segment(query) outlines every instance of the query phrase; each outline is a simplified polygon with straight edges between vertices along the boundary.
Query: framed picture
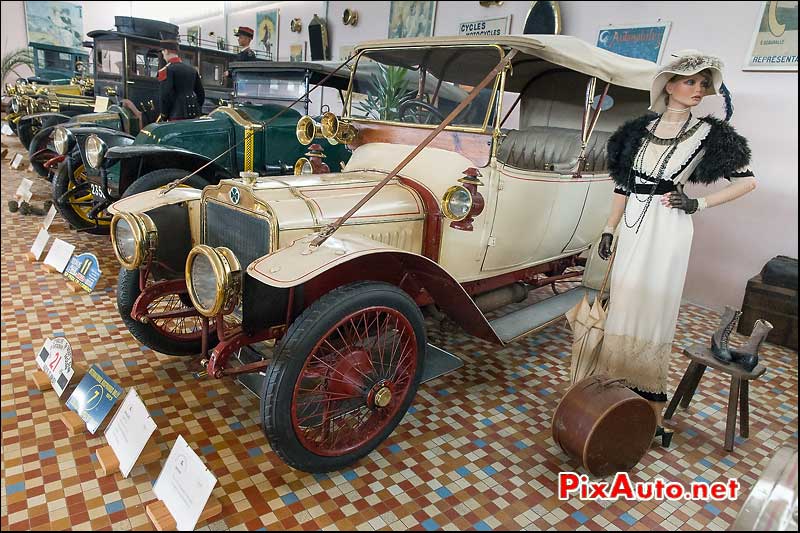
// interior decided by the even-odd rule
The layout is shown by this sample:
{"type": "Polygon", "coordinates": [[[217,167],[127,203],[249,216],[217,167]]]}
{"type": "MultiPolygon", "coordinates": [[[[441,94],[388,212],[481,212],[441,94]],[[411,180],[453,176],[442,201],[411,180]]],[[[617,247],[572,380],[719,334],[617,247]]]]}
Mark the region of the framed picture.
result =
{"type": "Polygon", "coordinates": [[[82,7],[73,3],[64,1],[38,1],[34,2],[24,2],[28,41],[72,48],[82,48],[83,34],[83,28],[82,7]]]}
{"type": "Polygon", "coordinates": [[[649,24],[618,26],[609,26],[601,28],[598,33],[597,46],[624,56],[643,59],[659,64],[663,53],[671,24],[671,22],[660,22],[649,24]]]}
{"type": "Polygon", "coordinates": [[[744,64],[743,70],[797,71],[798,39],[798,1],[768,1],[762,2],[759,16],[744,64]]]}
{"type": "Polygon", "coordinates": [[[421,37],[433,36],[436,6],[436,1],[390,1],[390,18],[389,23],[388,38],[421,37]]]}
{"type": "Polygon", "coordinates": [[[266,53],[266,59],[276,61],[278,60],[278,42],[279,12],[278,8],[269,10],[258,12],[256,18],[257,18],[256,39],[266,53]]]}
{"type": "Polygon", "coordinates": [[[305,48],[304,44],[292,44],[290,47],[290,62],[301,62],[305,60],[304,53],[305,48]]]}
{"type": "Polygon", "coordinates": [[[199,46],[200,40],[200,33],[201,29],[200,26],[192,26],[187,28],[187,43],[190,45],[199,46]]]}

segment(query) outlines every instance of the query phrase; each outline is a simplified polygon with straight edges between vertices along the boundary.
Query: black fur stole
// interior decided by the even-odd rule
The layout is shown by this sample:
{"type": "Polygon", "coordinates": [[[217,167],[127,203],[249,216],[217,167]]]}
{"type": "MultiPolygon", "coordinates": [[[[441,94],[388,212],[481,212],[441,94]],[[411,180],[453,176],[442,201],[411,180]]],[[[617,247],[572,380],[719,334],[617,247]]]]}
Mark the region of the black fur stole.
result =
{"type": "MultiPolygon", "coordinates": [[[[702,159],[688,180],[692,183],[710,184],[721,178],[728,177],[736,171],[749,165],[751,153],[746,139],[738,134],[730,124],[710,116],[699,118],[710,124],[711,128],[702,145],[705,149],[702,159]]],[[[626,189],[629,175],[635,157],[647,133],[647,125],[658,116],[651,113],[626,122],[610,137],[607,146],[608,167],[611,175],[617,185],[626,189]]]]}

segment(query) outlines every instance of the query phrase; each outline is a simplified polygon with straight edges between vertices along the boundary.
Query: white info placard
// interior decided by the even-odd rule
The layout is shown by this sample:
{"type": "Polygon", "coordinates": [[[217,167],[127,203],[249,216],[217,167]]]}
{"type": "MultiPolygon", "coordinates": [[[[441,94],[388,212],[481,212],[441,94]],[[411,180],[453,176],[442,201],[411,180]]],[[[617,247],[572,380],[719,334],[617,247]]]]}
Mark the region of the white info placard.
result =
{"type": "Polygon", "coordinates": [[[46,229],[44,228],[39,231],[35,240],[30,250],[31,253],[37,261],[39,260],[47,243],[49,240],[50,236],[46,229]]]}
{"type": "Polygon", "coordinates": [[[57,337],[49,341],[47,347],[49,354],[43,366],[43,371],[47,374],[51,381],[52,387],[59,397],[63,394],[74,374],[73,361],[73,356],[71,346],[67,339],[62,337],[57,337]]]}
{"type": "Polygon", "coordinates": [[[46,230],[50,227],[56,215],[56,209],[52,204],[42,224],[42,228],[46,230]]]}
{"type": "Polygon", "coordinates": [[[216,483],[216,478],[205,466],[200,458],[189,446],[180,434],[156,482],[153,490],[158,499],[164,502],[168,510],[176,522],[178,531],[193,531],[216,483]]]}
{"type": "Polygon", "coordinates": [[[127,478],[150,437],[157,427],[144,404],[135,389],[131,388],[109,424],[105,432],[106,439],[113,450],[119,462],[120,472],[127,478]]]}
{"type": "MultiPolygon", "coordinates": [[[[32,190],[33,182],[27,178],[23,178],[15,193],[15,197],[20,201],[29,202],[32,196],[32,190]]],[[[16,154],[20,157],[21,162],[21,154],[16,154]]],[[[14,161],[17,160],[16,156],[14,161]]]]}
{"type": "Polygon", "coordinates": [[[73,254],[75,246],[60,239],[55,239],[48,252],[45,258],[44,263],[51,266],[60,273],[63,273],[73,254]]]}

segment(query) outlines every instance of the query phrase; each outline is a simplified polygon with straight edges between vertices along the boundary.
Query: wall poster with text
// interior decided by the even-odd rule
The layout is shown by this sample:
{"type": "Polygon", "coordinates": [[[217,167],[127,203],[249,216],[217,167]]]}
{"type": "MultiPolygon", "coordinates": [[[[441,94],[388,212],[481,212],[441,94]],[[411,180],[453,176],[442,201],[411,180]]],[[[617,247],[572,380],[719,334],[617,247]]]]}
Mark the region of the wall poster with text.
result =
{"type": "Polygon", "coordinates": [[[743,70],[776,70],[797,71],[798,41],[798,1],[794,1],[770,1],[762,2],[759,16],[744,64],[743,70]]]}
{"type": "Polygon", "coordinates": [[[627,57],[643,59],[659,64],[661,59],[671,23],[660,22],[649,24],[604,27],[599,30],[597,41],[597,46],[627,57]]]}

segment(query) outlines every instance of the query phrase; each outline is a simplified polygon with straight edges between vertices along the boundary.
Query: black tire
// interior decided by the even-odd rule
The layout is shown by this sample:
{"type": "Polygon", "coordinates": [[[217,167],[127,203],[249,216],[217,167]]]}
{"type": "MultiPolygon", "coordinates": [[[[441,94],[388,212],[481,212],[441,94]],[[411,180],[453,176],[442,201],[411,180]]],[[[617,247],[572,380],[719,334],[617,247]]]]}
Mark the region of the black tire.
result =
{"type": "MultiPolygon", "coordinates": [[[[122,267],[119,272],[117,294],[117,305],[121,318],[132,335],[141,343],[160,353],[178,356],[188,356],[200,354],[201,348],[201,340],[186,342],[181,342],[166,336],[151,324],[144,324],[135,320],[130,316],[133,306],[140,294],[139,285],[139,270],[128,270],[122,267]]],[[[209,349],[213,348],[217,341],[215,333],[210,336],[209,343],[209,349]]]]}
{"type": "Polygon", "coordinates": [[[403,417],[415,396],[424,366],[426,339],[424,319],[418,306],[404,291],[390,284],[364,281],[343,286],[333,290],[309,306],[294,322],[276,348],[273,362],[268,369],[261,395],[260,407],[264,431],[273,449],[287,464],[296,469],[311,473],[341,470],[369,453],[388,437],[403,417]],[[294,388],[306,361],[319,340],[343,318],[357,311],[376,305],[390,308],[402,313],[412,326],[417,343],[417,367],[406,397],[402,402],[399,409],[378,434],[362,446],[344,455],[332,456],[322,456],[307,449],[298,438],[293,427],[291,411],[294,388]]]}
{"type": "MultiPolygon", "coordinates": [[[[154,190],[167,185],[177,179],[185,177],[191,171],[173,168],[165,168],[156,170],[143,175],[137,179],[123,192],[122,197],[126,197],[149,190],[154,190]]],[[[208,181],[198,175],[194,175],[184,184],[197,189],[202,189],[210,184],[208,181]]]]}
{"type": "Polygon", "coordinates": [[[74,229],[97,235],[106,235],[110,233],[110,224],[95,225],[91,220],[80,213],[88,214],[88,208],[70,204],[69,199],[59,200],[70,188],[70,184],[75,184],[75,180],[84,181],[82,170],[83,164],[79,153],[74,153],[70,156],[74,177],[68,175],[66,162],[63,162],[53,174],[52,187],[53,203],[60,214],[74,229]]]}

